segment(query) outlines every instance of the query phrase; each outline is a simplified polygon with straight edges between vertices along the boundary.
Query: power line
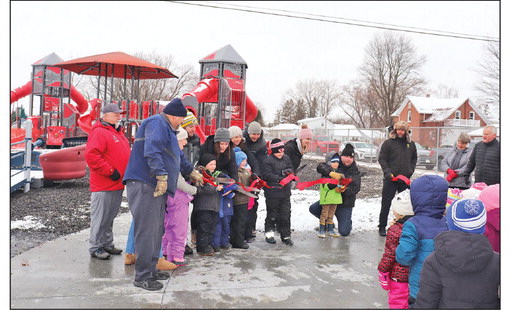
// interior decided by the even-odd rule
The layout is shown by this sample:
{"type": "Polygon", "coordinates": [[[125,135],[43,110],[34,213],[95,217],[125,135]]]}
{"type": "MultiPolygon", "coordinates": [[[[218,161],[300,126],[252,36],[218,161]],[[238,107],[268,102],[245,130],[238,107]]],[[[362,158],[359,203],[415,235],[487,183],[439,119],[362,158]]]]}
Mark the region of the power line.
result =
{"type": "Polygon", "coordinates": [[[245,6],[232,4],[227,4],[233,7],[226,7],[224,6],[206,3],[189,2],[181,1],[167,1],[173,3],[198,6],[220,9],[262,14],[275,16],[292,18],[325,22],[372,28],[421,34],[455,38],[485,41],[499,42],[498,38],[451,32],[441,31],[437,30],[389,24],[370,22],[359,20],[337,17],[305,13],[287,10],[283,10],[262,8],[257,8],[249,6],[245,6]],[[270,12],[260,11],[260,9],[267,10],[272,10],[277,12],[270,12]],[[307,15],[309,16],[302,16],[292,15],[288,13],[307,15]],[[401,28],[408,28],[406,29],[399,29],[401,28]]]}

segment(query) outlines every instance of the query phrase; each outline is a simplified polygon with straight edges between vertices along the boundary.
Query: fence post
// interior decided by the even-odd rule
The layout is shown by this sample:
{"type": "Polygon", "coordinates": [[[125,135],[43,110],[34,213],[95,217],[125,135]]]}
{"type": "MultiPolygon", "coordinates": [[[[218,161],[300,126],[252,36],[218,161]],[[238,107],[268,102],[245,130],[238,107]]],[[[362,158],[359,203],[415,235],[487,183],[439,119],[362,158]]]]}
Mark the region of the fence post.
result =
{"type": "Polygon", "coordinates": [[[24,172],[24,177],[25,181],[24,190],[25,193],[29,191],[30,189],[30,185],[31,179],[30,175],[31,171],[31,167],[32,139],[32,129],[33,127],[31,119],[27,119],[25,126],[26,133],[25,138],[25,149],[24,168],[23,166],[24,172]]]}

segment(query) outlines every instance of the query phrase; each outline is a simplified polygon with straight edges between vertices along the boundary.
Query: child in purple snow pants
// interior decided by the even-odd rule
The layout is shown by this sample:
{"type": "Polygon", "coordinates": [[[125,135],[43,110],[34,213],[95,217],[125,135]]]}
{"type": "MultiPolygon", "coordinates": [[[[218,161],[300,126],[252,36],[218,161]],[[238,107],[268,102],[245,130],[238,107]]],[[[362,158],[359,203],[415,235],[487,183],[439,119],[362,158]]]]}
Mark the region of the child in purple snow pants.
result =
{"type": "Polygon", "coordinates": [[[167,258],[167,260],[177,265],[184,263],[184,254],[187,236],[189,215],[189,203],[195,197],[181,190],[177,189],[175,193],[174,197],[168,196],[166,212],[164,222],[165,232],[162,241],[162,247],[163,253],[167,258]]]}

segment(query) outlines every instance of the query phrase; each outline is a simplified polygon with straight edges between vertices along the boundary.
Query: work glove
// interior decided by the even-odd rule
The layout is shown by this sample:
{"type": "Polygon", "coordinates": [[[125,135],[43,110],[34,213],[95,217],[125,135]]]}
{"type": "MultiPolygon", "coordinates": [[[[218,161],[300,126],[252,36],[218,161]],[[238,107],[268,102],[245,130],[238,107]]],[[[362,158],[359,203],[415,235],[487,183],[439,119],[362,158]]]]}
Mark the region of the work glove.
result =
{"type": "Polygon", "coordinates": [[[340,173],[332,171],[329,174],[330,177],[339,181],[343,178],[344,178],[344,175],[340,173]]]}
{"type": "Polygon", "coordinates": [[[450,169],[446,169],[448,170],[446,171],[448,175],[446,176],[446,180],[449,182],[453,181],[451,180],[458,176],[458,174],[453,170],[449,168],[450,169]]]}
{"type": "Polygon", "coordinates": [[[109,176],[111,180],[115,181],[119,180],[121,176],[118,170],[117,169],[113,169],[113,173],[109,176]]]}
{"type": "Polygon", "coordinates": [[[379,270],[379,282],[381,286],[384,290],[389,290],[389,272],[380,272],[379,270]]]}
{"type": "Polygon", "coordinates": [[[158,197],[164,195],[167,189],[167,185],[168,175],[158,175],[157,177],[156,175],[157,182],[155,191],[153,194],[154,197],[158,197]]]}
{"type": "Polygon", "coordinates": [[[203,178],[203,174],[196,170],[192,170],[192,171],[190,174],[190,179],[192,182],[193,183],[202,186],[204,183],[203,178]]]}

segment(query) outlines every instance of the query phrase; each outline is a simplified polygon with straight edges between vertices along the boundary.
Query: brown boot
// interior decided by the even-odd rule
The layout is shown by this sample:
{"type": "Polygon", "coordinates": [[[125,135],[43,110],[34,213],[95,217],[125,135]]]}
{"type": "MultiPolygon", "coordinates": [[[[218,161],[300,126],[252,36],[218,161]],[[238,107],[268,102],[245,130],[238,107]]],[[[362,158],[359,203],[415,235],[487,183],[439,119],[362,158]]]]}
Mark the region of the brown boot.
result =
{"type": "Polygon", "coordinates": [[[136,254],[132,254],[126,253],[125,258],[125,265],[130,265],[135,264],[136,260],[136,254]]]}
{"type": "Polygon", "coordinates": [[[166,259],[162,257],[160,258],[159,258],[156,268],[160,270],[173,270],[177,268],[177,266],[173,263],[166,260],[166,259]]]}

